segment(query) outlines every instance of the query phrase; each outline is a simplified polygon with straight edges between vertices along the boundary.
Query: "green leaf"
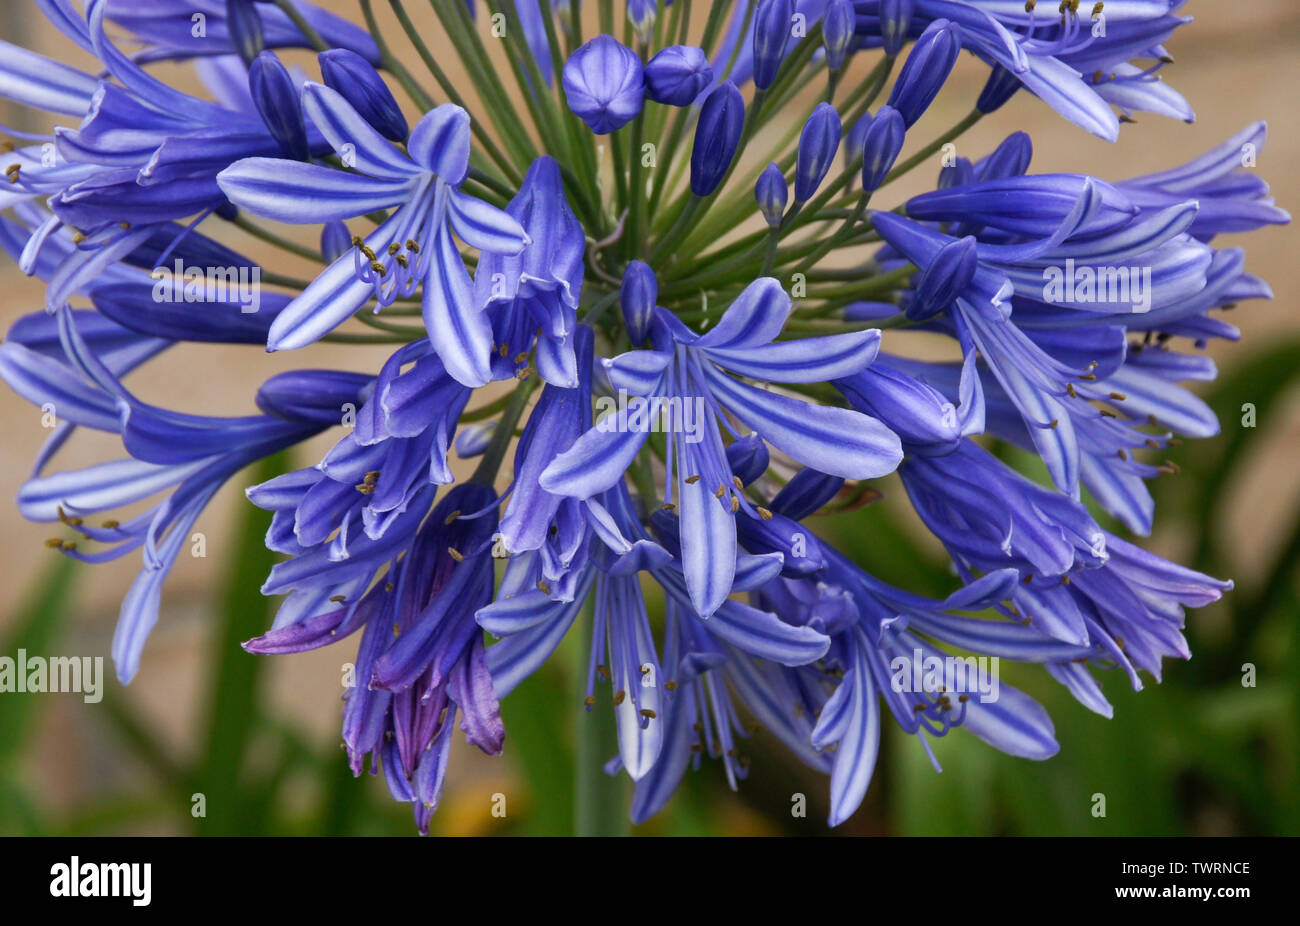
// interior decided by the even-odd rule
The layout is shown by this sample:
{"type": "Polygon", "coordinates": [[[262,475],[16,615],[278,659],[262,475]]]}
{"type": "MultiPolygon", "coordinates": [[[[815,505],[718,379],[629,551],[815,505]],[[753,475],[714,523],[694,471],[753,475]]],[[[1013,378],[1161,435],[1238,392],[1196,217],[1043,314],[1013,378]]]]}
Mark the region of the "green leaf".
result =
{"type": "MultiPolygon", "coordinates": [[[[20,608],[15,628],[0,646],[0,652],[14,659],[20,649],[32,655],[48,655],[60,636],[72,605],[75,585],[75,560],[60,555],[20,608]]],[[[46,698],[3,692],[0,696],[0,767],[13,762],[18,755],[40,707],[46,703],[46,698]]]]}

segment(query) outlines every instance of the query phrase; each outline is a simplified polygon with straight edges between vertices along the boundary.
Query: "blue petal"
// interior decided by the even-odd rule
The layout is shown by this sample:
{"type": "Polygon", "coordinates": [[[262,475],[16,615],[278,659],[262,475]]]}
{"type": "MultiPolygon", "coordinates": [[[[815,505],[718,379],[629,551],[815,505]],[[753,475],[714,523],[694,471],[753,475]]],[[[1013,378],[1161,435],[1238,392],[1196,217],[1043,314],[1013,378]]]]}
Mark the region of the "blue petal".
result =
{"type": "Polygon", "coordinates": [[[353,217],[384,209],[405,201],[416,186],[414,180],[376,179],[335,169],[285,159],[254,157],[239,161],[219,173],[216,179],[222,191],[233,203],[263,217],[294,224],[317,223],[353,217]]]}
{"type": "Polygon", "coordinates": [[[423,285],[422,312],[429,338],[450,375],[465,386],[478,387],[491,381],[490,358],[493,336],[491,324],[487,316],[475,302],[470,277],[445,225],[436,232],[434,246],[437,250],[423,285]]]}
{"type": "Polygon", "coordinates": [[[342,95],[331,88],[309,81],[302,89],[302,104],[305,112],[347,166],[371,177],[396,181],[408,180],[421,171],[418,166],[402,154],[361,116],[342,95]]]}
{"type": "Polygon", "coordinates": [[[838,379],[858,373],[873,362],[879,349],[880,330],[871,329],[845,334],[777,342],[749,348],[711,348],[707,350],[708,356],[725,369],[758,379],[786,383],[814,383],[838,379]]]}
{"type": "Polygon", "coordinates": [[[895,470],[903,457],[899,438],[881,423],[863,414],[851,410],[814,405],[755,388],[736,381],[716,370],[705,370],[710,385],[718,399],[763,438],[795,459],[822,472],[854,479],[878,478],[895,470]]]}
{"type": "Polygon", "coordinates": [[[470,148],[470,116],[459,106],[448,103],[437,107],[425,115],[413,129],[408,142],[408,151],[412,159],[454,187],[458,187],[468,173],[470,148]]]}
{"type": "Polygon", "coordinates": [[[707,618],[712,615],[731,592],[736,566],[737,544],[734,514],[702,479],[691,483],[679,482],[680,525],[684,576],[693,605],[700,616],[707,618]]]}

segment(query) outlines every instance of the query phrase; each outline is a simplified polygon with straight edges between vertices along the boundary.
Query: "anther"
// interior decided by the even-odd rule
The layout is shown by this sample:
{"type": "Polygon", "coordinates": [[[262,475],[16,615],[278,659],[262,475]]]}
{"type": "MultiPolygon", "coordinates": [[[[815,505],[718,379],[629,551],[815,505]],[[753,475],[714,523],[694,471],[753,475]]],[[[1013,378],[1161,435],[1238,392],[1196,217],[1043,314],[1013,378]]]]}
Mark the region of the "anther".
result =
{"type": "Polygon", "coordinates": [[[458,563],[463,562],[464,558],[463,554],[454,547],[449,546],[447,549],[448,554],[458,563]]]}

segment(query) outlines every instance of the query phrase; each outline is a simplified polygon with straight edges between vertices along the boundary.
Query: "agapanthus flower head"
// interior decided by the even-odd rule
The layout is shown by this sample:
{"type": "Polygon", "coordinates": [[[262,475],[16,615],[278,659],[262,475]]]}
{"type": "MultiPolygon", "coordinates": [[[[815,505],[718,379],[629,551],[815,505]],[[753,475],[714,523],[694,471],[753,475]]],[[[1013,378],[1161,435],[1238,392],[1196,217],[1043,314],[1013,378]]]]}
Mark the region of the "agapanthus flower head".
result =
{"type": "Polygon", "coordinates": [[[1136,689],[1188,654],[1184,610],[1211,604],[1232,586],[1135,546],[1156,524],[1150,481],[1176,473],[1169,448],[1219,431],[1215,413],[1183,383],[1213,379],[1215,364],[1178,343],[1241,336],[1216,310],[1272,293],[1219,238],[1290,220],[1241,153],[1263,151],[1263,122],[1182,165],[1124,180],[1034,168],[1030,136],[1013,130],[992,152],[946,157],[933,186],[903,197],[893,184],[986,113],[1013,121],[1023,87],[1080,128],[1113,141],[1131,110],[1190,120],[1190,106],[1160,79],[1178,0],[1039,6],[969,0],[857,0],[608,6],[599,33],[580,45],[576,5],[521,2],[499,43],[470,32],[475,5],[434,4],[434,35],[410,30],[418,54],[408,63],[384,36],[303,2],[89,0],[83,9],[60,0],[39,7],[95,66],[88,71],[0,42],[0,96],[55,119],[52,135],[24,135],[0,157],[0,248],[45,286],[45,309],[17,319],[0,345],[0,379],[59,421],[17,498],[20,514],[65,532],[48,546],[89,563],[141,552],[141,568],[123,604],[112,652],[123,682],[141,671],[169,572],[218,489],[243,469],[328,432],[331,449],[245,491],[272,519],[265,546],[282,555],[261,588],[281,599],[271,628],[244,646],[252,654],[291,654],[354,638],[357,685],[346,692],[341,733],[353,773],[380,773],[426,833],[441,797],[456,736],[495,756],[506,747],[500,702],[577,633],[584,655],[579,735],[604,722],[617,732],[605,770],[636,782],[629,815],[639,823],[663,808],[688,769],[712,758],[732,788],[749,773],[743,747],[757,721],[811,768],[829,775],[828,821],[844,822],[868,793],[886,717],[919,742],[968,733],[1009,754],[1041,761],[1058,750],[1050,718],[1033,699],[1004,685],[996,697],[891,683],[894,663],[959,651],[1041,666],[1090,711],[1113,712],[1093,673],[1118,668],[1136,689]],[[205,343],[307,351],[319,342],[384,345],[380,364],[306,366],[259,379],[247,415],[197,416],[159,406],[123,380],[164,351],[202,358],[205,343]],[[890,493],[909,504],[952,563],[950,588],[922,597],[854,564],[814,517],[849,510],[890,493]],[[962,49],[991,68],[973,112],[948,133],[925,129],[962,49]],[[81,427],[109,435],[122,453],[97,464],[59,471],[62,449],[81,427]],[[921,332],[950,351],[910,357],[895,327],[921,332]],[[1044,475],[1031,479],[988,448],[1018,447],[1044,475]],[[195,70],[194,94],[170,86],[158,61],[195,70]],[[319,77],[290,68],[287,49],[315,49],[319,77]],[[230,227],[258,238],[256,254],[224,243],[230,227]],[[188,31],[194,14],[208,22],[202,42],[188,31]],[[308,226],[293,238],[266,222],[308,226]]]}

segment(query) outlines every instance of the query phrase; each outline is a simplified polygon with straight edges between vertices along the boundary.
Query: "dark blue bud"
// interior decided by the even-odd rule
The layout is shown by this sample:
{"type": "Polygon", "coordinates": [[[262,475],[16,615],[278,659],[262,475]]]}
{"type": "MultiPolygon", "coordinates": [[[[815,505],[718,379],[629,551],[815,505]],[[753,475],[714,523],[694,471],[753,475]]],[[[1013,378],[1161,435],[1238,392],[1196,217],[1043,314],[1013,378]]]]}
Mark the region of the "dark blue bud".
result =
{"type": "Polygon", "coordinates": [[[657,7],[656,0],[628,0],[626,8],[628,21],[631,23],[639,41],[643,43],[649,42],[656,19],[657,7]]]}
{"type": "Polygon", "coordinates": [[[769,225],[775,228],[780,225],[788,200],[788,190],[784,174],[776,163],[770,163],[760,174],[755,185],[755,197],[760,211],[769,225]]]}
{"type": "Polygon", "coordinates": [[[938,19],[931,23],[917,40],[907,58],[892,89],[889,104],[901,113],[907,127],[911,127],[925,111],[938,93],[951,71],[961,47],[960,28],[946,19],[938,19]]]}
{"type": "Polygon", "coordinates": [[[408,124],[388,86],[374,68],[359,54],[345,48],[335,48],[320,54],[318,58],[324,84],[337,92],[373,127],[383,136],[394,141],[404,141],[408,134],[408,124]]]}
{"type": "Polygon", "coordinates": [[[658,290],[657,279],[651,267],[643,261],[633,259],[626,267],[620,291],[620,305],[630,340],[634,346],[643,344],[648,336],[657,300],[658,290]]]}
{"type": "Polygon", "coordinates": [[[753,483],[765,473],[770,463],[770,455],[763,439],[756,434],[751,434],[733,441],[726,449],[726,456],[732,472],[745,486],[753,483]]]}
{"type": "Polygon", "coordinates": [[[744,122],[744,99],[735,84],[728,80],[711,91],[702,105],[696,128],[691,158],[691,191],[698,196],[708,196],[715,190],[726,174],[736,153],[744,122]]]}
{"type": "Polygon", "coordinates": [[[584,121],[594,134],[610,134],[636,117],[642,111],[644,92],[643,68],[639,56],[610,36],[602,33],[573,52],[563,68],[562,82],[569,108],[584,121]]]}
{"type": "Polygon", "coordinates": [[[827,7],[823,20],[823,38],[828,69],[837,70],[843,65],[853,38],[856,22],[856,17],[852,0],[833,0],[827,7]]]}
{"type": "Polygon", "coordinates": [[[796,521],[802,520],[817,511],[833,498],[844,485],[844,478],[827,474],[811,468],[805,468],[795,475],[774,498],[770,507],[772,511],[796,521]]]}
{"type": "Polygon", "coordinates": [[[753,34],[753,80],[757,89],[765,89],[773,83],[783,59],[791,35],[794,10],[793,0],[760,0],[755,11],[753,34]]]}
{"type": "Polygon", "coordinates": [[[713,80],[713,70],[704,51],[698,47],[677,45],[665,48],[652,57],[645,66],[644,75],[647,96],[653,101],[667,105],[684,106],[691,104],[713,80]]]}
{"type": "Polygon", "coordinates": [[[258,408],[268,414],[289,420],[326,425],[339,424],[340,409],[346,404],[361,405],[368,397],[374,379],[371,375],[324,369],[304,369],[278,374],[267,380],[258,391],[256,401],[258,408]]]}
{"type": "Polygon", "coordinates": [[[975,180],[974,168],[969,159],[962,157],[958,157],[941,169],[937,185],[938,189],[945,189],[962,186],[971,183],[975,180]]]}
{"type": "Polygon", "coordinates": [[[253,0],[226,0],[226,22],[232,43],[246,65],[250,65],[264,49],[265,45],[262,21],[253,0]]]}
{"type": "Polygon", "coordinates": [[[841,139],[842,129],[838,113],[829,103],[819,103],[802,130],[798,147],[795,183],[795,200],[800,203],[807,202],[813,195],[831,167],[841,139]]]}
{"type": "Polygon", "coordinates": [[[972,235],[948,243],[942,248],[923,272],[906,311],[907,317],[915,321],[924,320],[948,309],[971,282],[978,264],[977,257],[976,240],[972,235]]]}
{"type": "Polygon", "coordinates": [[[903,145],[906,129],[902,116],[888,104],[880,108],[865,132],[862,172],[862,185],[865,192],[873,192],[881,186],[894,164],[903,145]]]}
{"type": "Polygon", "coordinates": [[[872,122],[871,114],[865,114],[852,125],[846,135],[845,142],[845,156],[844,163],[846,171],[861,168],[866,133],[872,122]]]}
{"type": "Polygon", "coordinates": [[[1005,104],[1021,86],[1020,80],[1010,71],[1001,65],[994,63],[989,77],[976,103],[976,110],[984,114],[992,113],[1005,104]]]}
{"type": "Polygon", "coordinates": [[[915,0],[880,0],[879,18],[884,51],[891,56],[896,56],[901,50],[907,36],[915,0]]]}
{"type": "Polygon", "coordinates": [[[272,51],[262,51],[249,67],[249,85],[251,96],[266,126],[288,157],[305,161],[309,156],[306,130],[299,89],[285,67],[272,51]]]}
{"type": "Polygon", "coordinates": [[[322,255],[326,262],[331,263],[348,252],[352,247],[352,237],[345,223],[340,220],[332,220],[323,225],[320,244],[322,255]]]}
{"type": "Polygon", "coordinates": [[[1021,131],[1010,135],[989,155],[977,164],[978,179],[984,181],[1003,179],[1024,175],[1027,171],[1032,157],[1032,142],[1028,134],[1021,131]]]}

